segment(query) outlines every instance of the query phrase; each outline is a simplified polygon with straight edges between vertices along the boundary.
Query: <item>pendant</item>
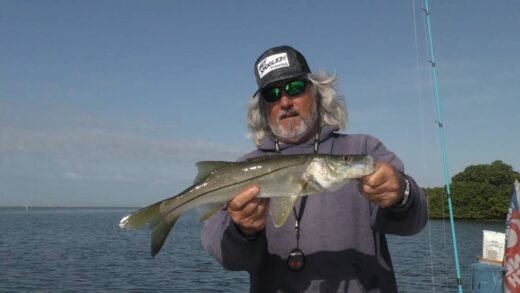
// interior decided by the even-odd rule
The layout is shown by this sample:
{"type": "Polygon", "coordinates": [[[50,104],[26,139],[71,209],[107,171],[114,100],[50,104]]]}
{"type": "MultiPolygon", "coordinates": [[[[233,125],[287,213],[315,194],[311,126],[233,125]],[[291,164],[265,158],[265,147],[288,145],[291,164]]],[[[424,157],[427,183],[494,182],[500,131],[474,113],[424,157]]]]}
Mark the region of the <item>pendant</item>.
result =
{"type": "Polygon", "coordinates": [[[298,248],[294,248],[289,254],[289,256],[287,260],[287,264],[288,268],[292,271],[299,271],[304,268],[305,262],[305,256],[303,252],[303,251],[298,248]]]}

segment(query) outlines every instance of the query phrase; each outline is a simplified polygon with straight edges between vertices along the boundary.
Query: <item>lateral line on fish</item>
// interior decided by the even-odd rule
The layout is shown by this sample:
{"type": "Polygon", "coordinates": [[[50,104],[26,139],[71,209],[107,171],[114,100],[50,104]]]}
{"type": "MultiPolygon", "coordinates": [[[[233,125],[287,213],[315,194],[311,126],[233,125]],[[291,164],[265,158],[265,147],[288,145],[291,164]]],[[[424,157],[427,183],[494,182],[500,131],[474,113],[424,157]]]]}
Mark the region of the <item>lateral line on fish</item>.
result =
{"type": "MultiPolygon", "coordinates": [[[[289,165],[288,165],[274,169],[267,173],[264,173],[260,175],[253,177],[248,178],[244,180],[238,181],[231,184],[219,187],[200,194],[192,198],[187,200],[184,204],[185,205],[211,192],[214,192],[220,190],[249,181],[251,180],[260,178],[269,175],[274,172],[285,169],[302,165],[301,161],[300,163],[289,165]]],[[[192,185],[174,197],[178,197],[193,188],[193,185],[192,185]]],[[[182,205],[177,205],[167,212],[164,214],[167,215],[173,212],[182,205]]],[[[302,164],[305,165],[309,163],[309,161],[306,161],[302,164]]],[[[205,180],[201,180],[202,183],[205,180]]],[[[204,179],[207,178],[206,176],[204,179]]]]}

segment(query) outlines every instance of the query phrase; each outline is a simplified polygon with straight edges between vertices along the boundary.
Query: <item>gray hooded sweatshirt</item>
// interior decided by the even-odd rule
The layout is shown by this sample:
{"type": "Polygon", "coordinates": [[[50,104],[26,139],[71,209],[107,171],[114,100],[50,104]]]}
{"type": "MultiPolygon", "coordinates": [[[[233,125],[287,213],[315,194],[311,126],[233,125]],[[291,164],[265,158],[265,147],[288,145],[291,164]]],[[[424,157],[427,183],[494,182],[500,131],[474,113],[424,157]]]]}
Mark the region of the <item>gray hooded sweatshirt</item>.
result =
{"type": "MultiPolygon", "coordinates": [[[[385,234],[410,235],[420,232],[427,222],[428,218],[427,205],[424,192],[409,175],[405,175],[410,182],[411,190],[408,202],[401,207],[380,208],[363,197],[358,188],[359,183],[356,179],[335,192],[324,192],[318,195],[308,197],[300,224],[300,234],[299,247],[305,254],[305,268],[296,272],[288,270],[287,259],[290,251],[296,247],[295,218],[292,214],[281,228],[275,228],[271,219],[267,220],[265,229],[252,238],[243,237],[224,210],[213,216],[205,222],[202,234],[202,243],[205,249],[227,270],[247,271],[250,275],[250,292],[398,292],[385,234]]],[[[366,135],[349,135],[334,133],[338,129],[328,126],[323,126],[320,133],[318,153],[350,155],[355,154],[368,154],[373,156],[376,161],[387,161],[404,174],[404,166],[399,158],[374,137],[366,135]]],[[[308,142],[296,145],[280,145],[280,154],[312,154],[314,150],[314,138],[308,142]]],[[[266,139],[259,145],[257,150],[245,155],[242,159],[251,158],[276,153],[272,139],[266,139]]],[[[299,211],[299,201],[295,211],[299,211]]]]}

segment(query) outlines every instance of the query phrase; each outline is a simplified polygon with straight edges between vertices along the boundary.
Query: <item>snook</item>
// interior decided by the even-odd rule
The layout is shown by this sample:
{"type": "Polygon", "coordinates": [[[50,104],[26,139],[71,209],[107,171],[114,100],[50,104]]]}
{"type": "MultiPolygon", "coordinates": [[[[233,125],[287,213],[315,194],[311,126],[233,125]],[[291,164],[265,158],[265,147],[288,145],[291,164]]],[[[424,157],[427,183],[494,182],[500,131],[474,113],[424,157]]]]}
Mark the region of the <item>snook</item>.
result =
{"type": "Polygon", "coordinates": [[[269,211],[276,227],[282,226],[290,214],[299,196],[306,196],[329,190],[336,190],[352,179],[373,173],[375,163],[370,155],[350,155],[346,156],[338,155],[312,154],[314,155],[279,155],[259,157],[240,162],[206,161],[198,162],[197,166],[199,171],[194,184],[179,194],[136,211],[121,220],[119,226],[126,229],[138,229],[149,225],[152,230],[152,256],[156,255],[160,250],[166,238],[179,216],[192,208],[197,207],[200,213],[200,220],[204,221],[226,205],[238,192],[248,186],[255,184],[261,187],[259,197],[270,197],[269,211]]]}

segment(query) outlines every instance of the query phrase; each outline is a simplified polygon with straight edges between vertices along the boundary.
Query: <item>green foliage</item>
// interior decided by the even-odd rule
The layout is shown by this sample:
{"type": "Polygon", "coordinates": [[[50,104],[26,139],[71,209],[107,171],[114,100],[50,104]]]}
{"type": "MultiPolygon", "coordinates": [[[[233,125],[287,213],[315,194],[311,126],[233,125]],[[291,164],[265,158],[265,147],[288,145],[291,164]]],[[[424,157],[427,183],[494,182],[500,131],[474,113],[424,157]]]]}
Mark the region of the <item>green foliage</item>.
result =
{"type": "Polygon", "coordinates": [[[429,208],[429,214],[431,218],[443,218],[447,217],[448,213],[448,209],[446,201],[445,190],[441,187],[436,187],[432,188],[426,188],[425,191],[427,196],[429,208]]]}
{"type": "Polygon", "coordinates": [[[490,164],[484,165],[472,165],[468,167],[462,172],[455,175],[452,179],[453,182],[477,182],[486,183],[495,186],[499,188],[505,188],[503,187],[511,188],[511,185],[515,178],[519,178],[519,173],[514,171],[511,166],[506,164],[499,160],[497,160],[490,164]]]}
{"type": "MultiPolygon", "coordinates": [[[[464,171],[457,174],[452,178],[451,191],[451,195],[454,217],[460,219],[505,219],[510,201],[510,196],[512,188],[512,184],[515,179],[520,180],[520,173],[513,170],[511,166],[506,164],[501,161],[495,161],[490,164],[472,165],[467,167],[464,171]]],[[[435,218],[442,218],[447,217],[448,213],[447,200],[445,188],[439,187],[426,189],[430,212],[430,217],[435,218]]]]}

